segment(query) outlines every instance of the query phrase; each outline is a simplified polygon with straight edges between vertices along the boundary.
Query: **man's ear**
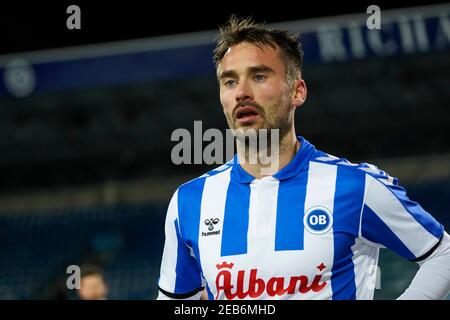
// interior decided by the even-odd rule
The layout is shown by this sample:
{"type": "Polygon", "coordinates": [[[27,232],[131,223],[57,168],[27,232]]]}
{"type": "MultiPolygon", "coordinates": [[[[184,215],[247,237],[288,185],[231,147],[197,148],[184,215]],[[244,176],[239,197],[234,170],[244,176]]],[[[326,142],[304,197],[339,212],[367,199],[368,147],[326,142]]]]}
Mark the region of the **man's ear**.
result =
{"type": "Polygon", "coordinates": [[[302,79],[296,79],[294,83],[294,94],[293,98],[292,103],[294,107],[298,107],[302,105],[305,101],[307,96],[307,89],[305,81],[302,79]]]}

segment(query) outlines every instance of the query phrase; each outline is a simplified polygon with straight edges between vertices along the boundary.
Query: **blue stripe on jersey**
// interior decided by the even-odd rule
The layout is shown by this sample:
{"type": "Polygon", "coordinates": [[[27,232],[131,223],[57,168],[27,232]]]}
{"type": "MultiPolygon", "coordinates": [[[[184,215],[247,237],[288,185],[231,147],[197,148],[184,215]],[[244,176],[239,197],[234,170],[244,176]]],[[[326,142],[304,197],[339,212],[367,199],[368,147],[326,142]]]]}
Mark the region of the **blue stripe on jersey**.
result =
{"type": "Polygon", "coordinates": [[[305,174],[301,174],[291,179],[280,181],[278,192],[275,239],[275,251],[294,250],[304,250],[304,227],[303,223],[304,207],[308,175],[306,170],[305,174]]]}
{"type": "Polygon", "coordinates": [[[439,239],[442,235],[444,231],[443,226],[432,216],[426,211],[417,203],[409,199],[406,194],[406,191],[403,187],[395,185],[387,185],[386,187],[392,192],[401,203],[404,207],[413,217],[413,218],[435,237],[439,239]]]}
{"type": "Polygon", "coordinates": [[[362,227],[361,230],[362,236],[370,241],[381,244],[390,249],[394,251],[403,257],[410,260],[416,258],[415,256],[403,243],[385,223],[377,216],[375,212],[365,205],[363,210],[361,223],[362,227]]]}
{"type": "MultiPolygon", "coordinates": [[[[180,227],[181,233],[187,245],[191,247],[195,250],[194,245],[197,245],[197,251],[198,249],[198,240],[200,220],[201,203],[206,177],[202,177],[191,181],[181,186],[178,192],[178,212],[180,223],[180,227]]],[[[200,259],[198,255],[196,259],[200,259]]]]}
{"type": "Polygon", "coordinates": [[[247,237],[249,217],[250,188],[249,184],[242,184],[230,178],[230,182],[228,187],[225,207],[222,236],[221,256],[225,256],[243,254],[247,253],[247,237]]]}
{"type": "Polygon", "coordinates": [[[198,245],[198,240],[200,220],[200,213],[202,196],[206,177],[202,177],[191,181],[181,186],[178,191],[178,212],[181,235],[185,243],[183,245],[187,251],[188,249],[186,245],[193,249],[195,260],[188,251],[189,258],[182,252],[178,251],[177,268],[177,284],[180,277],[182,279],[180,283],[184,284],[190,281],[189,286],[190,290],[187,291],[183,289],[179,292],[188,292],[200,288],[202,284],[201,277],[202,271],[200,265],[200,255],[198,245]],[[186,265],[189,270],[182,270],[178,271],[178,261],[180,258],[180,254],[186,265]],[[195,278],[191,279],[187,274],[193,274],[195,278]]]}
{"type": "Polygon", "coordinates": [[[356,290],[354,266],[352,259],[353,255],[351,248],[355,243],[355,238],[358,237],[361,208],[363,202],[365,185],[365,174],[361,172],[356,172],[351,168],[343,166],[338,166],[337,170],[333,216],[333,227],[334,249],[333,266],[332,270],[331,283],[333,294],[333,300],[356,299],[356,290]]]}
{"type": "Polygon", "coordinates": [[[210,300],[214,300],[214,296],[207,283],[206,284],[206,289],[209,301],[210,300]]]}
{"type": "Polygon", "coordinates": [[[201,277],[201,272],[198,264],[192,256],[190,256],[189,249],[185,244],[179,232],[178,220],[175,220],[174,223],[178,242],[177,249],[176,276],[174,294],[181,294],[191,292],[196,289],[200,288],[202,284],[201,277]]]}

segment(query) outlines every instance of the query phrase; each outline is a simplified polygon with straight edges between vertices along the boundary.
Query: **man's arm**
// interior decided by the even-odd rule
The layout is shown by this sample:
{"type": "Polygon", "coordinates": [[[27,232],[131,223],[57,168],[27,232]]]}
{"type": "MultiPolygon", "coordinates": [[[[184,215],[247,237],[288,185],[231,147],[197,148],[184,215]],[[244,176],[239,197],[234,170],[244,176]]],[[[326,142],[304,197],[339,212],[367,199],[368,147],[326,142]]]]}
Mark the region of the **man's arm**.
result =
{"type": "Polygon", "coordinates": [[[409,199],[404,188],[398,185],[396,179],[384,179],[376,175],[368,174],[366,178],[365,198],[361,214],[361,225],[360,235],[363,240],[368,240],[368,244],[385,247],[395,252],[406,259],[420,264],[420,268],[410,286],[399,299],[442,299],[447,297],[450,287],[450,244],[449,235],[444,231],[444,227],[430,214],[417,203],[409,199]]]}
{"type": "Polygon", "coordinates": [[[408,288],[398,299],[401,300],[431,300],[444,299],[450,294],[450,237],[448,233],[445,232],[439,244],[429,256],[417,262],[419,263],[420,267],[412,282],[408,288]]]}

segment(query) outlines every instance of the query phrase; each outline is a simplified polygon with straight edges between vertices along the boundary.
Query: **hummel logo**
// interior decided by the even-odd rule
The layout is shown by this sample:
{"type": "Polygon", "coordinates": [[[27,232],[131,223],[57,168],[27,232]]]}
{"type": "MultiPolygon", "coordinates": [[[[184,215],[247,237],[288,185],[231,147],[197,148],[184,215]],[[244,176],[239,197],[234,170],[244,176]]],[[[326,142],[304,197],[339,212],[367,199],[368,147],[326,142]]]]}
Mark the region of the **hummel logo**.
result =
{"type": "Polygon", "coordinates": [[[220,234],[220,230],[215,231],[211,231],[214,230],[214,225],[215,225],[221,220],[217,218],[209,218],[211,219],[206,219],[204,222],[205,225],[209,227],[208,228],[209,232],[202,232],[202,236],[216,235],[220,234]]]}
{"type": "Polygon", "coordinates": [[[204,221],[205,225],[209,226],[208,227],[208,230],[212,231],[214,229],[214,225],[218,223],[219,221],[219,219],[217,218],[214,219],[210,218],[212,219],[207,219],[204,221]]]}

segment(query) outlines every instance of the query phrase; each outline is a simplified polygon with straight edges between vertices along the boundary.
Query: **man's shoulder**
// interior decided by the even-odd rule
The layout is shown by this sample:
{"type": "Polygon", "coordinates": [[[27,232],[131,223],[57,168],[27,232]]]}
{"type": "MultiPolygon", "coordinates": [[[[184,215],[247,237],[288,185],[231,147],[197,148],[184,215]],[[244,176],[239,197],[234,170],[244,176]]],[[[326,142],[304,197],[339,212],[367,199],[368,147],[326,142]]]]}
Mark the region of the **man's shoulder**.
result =
{"type": "Polygon", "coordinates": [[[388,182],[393,184],[397,184],[397,178],[391,176],[385,171],[379,168],[375,164],[364,162],[354,163],[343,157],[339,157],[325,153],[326,152],[317,151],[311,159],[312,162],[319,163],[326,165],[335,166],[344,171],[350,176],[359,177],[369,175],[374,178],[378,180],[382,180],[384,182],[388,182]]]}
{"type": "Polygon", "coordinates": [[[215,176],[219,174],[223,174],[230,170],[231,170],[233,164],[232,160],[228,162],[203,174],[190,180],[180,185],[177,189],[179,192],[179,190],[188,191],[194,191],[198,190],[198,188],[203,186],[205,180],[210,177],[215,176]]]}

